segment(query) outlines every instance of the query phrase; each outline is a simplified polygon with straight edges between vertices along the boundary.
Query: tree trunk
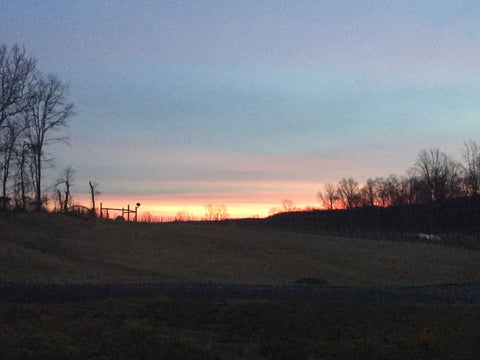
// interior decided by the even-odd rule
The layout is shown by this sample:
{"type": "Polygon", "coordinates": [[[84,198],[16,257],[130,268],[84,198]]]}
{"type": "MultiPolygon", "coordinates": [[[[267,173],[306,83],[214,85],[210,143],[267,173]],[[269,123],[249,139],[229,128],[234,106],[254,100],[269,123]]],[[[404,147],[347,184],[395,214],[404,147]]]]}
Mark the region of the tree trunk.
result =
{"type": "Polygon", "coordinates": [[[70,184],[68,180],[65,181],[66,188],[65,195],[64,208],[64,212],[67,212],[68,210],[68,206],[70,199],[70,184]]]}
{"type": "Polygon", "coordinates": [[[93,217],[96,217],[95,208],[95,191],[94,186],[91,181],[89,181],[90,189],[91,189],[92,207],[92,213],[93,217]]]}
{"type": "Polygon", "coordinates": [[[35,210],[40,211],[42,207],[41,192],[41,165],[42,167],[41,160],[41,149],[36,149],[37,153],[35,154],[36,160],[35,158],[36,163],[35,176],[35,210]]]}

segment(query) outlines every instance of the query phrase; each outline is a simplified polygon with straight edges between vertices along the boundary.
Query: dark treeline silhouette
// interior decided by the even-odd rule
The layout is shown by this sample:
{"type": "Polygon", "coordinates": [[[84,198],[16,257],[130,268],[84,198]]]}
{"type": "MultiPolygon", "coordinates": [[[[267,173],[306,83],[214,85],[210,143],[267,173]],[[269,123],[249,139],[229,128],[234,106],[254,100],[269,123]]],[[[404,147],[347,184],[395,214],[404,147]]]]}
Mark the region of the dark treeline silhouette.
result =
{"type": "MultiPolygon", "coordinates": [[[[0,201],[0,209],[14,208],[40,210],[44,205],[46,201],[42,179],[44,166],[52,161],[47,155],[46,148],[52,143],[63,140],[56,131],[67,125],[67,120],[73,113],[73,105],[66,103],[67,87],[55,75],[42,73],[37,68],[37,62],[35,58],[26,56],[25,49],[15,46],[9,48],[4,45],[0,45],[0,182],[1,186],[0,201]]],[[[65,196],[69,196],[68,181],[67,188],[65,196]]]]}
{"type": "Polygon", "coordinates": [[[331,183],[324,184],[324,190],[317,193],[317,197],[324,208],[329,210],[340,209],[351,209],[362,206],[376,206],[383,207],[413,204],[425,204],[433,202],[441,202],[446,199],[467,197],[480,194],[480,148],[473,140],[465,143],[463,154],[463,162],[454,161],[449,155],[437,149],[420,151],[413,166],[408,172],[408,176],[391,175],[374,179],[369,178],[364,186],[360,187],[358,182],[351,178],[344,178],[335,185],[331,183]]]}
{"type": "Polygon", "coordinates": [[[405,237],[421,232],[429,234],[438,234],[453,233],[475,235],[480,233],[480,195],[474,195],[469,197],[451,199],[425,204],[412,204],[386,207],[370,206],[363,206],[350,209],[304,211],[300,212],[280,213],[265,219],[265,223],[272,226],[289,230],[317,233],[327,233],[351,236],[368,236],[375,232],[388,238],[405,237]]]}
{"type": "Polygon", "coordinates": [[[478,248],[480,243],[477,238],[480,233],[480,148],[473,140],[465,143],[462,162],[458,162],[438,149],[421,151],[407,176],[390,175],[386,178],[369,179],[362,187],[353,178],[343,179],[336,184],[326,183],[323,190],[318,192],[317,197],[325,210],[280,213],[266,219],[265,223],[273,227],[298,231],[330,233],[351,236],[371,236],[376,233],[386,238],[400,237],[404,238],[413,237],[418,233],[433,234],[449,234],[446,239],[455,237],[454,241],[456,245],[478,248]],[[461,240],[460,234],[469,236],[467,240],[461,240]]]}

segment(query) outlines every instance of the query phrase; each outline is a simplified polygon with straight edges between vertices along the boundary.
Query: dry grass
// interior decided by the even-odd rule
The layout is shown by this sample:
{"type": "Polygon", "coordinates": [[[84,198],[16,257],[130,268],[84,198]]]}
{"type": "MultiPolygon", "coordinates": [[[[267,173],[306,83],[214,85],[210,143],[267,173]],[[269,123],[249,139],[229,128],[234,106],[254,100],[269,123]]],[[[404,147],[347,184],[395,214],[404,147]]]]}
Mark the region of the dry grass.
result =
{"type": "Polygon", "coordinates": [[[303,359],[307,360],[320,359],[422,359],[421,331],[427,325],[433,337],[430,349],[431,359],[450,359],[465,360],[478,359],[480,354],[478,305],[451,306],[447,305],[426,306],[411,304],[362,304],[297,301],[293,302],[236,302],[222,303],[200,302],[177,302],[161,299],[132,299],[50,305],[34,305],[0,304],[0,351],[3,359],[191,359],[303,359]]]}
{"type": "Polygon", "coordinates": [[[0,218],[0,280],[16,280],[50,282],[107,282],[111,281],[132,282],[168,281],[189,282],[201,281],[270,284],[289,284],[302,277],[324,278],[331,284],[368,286],[385,285],[401,285],[469,281],[480,281],[480,252],[431,244],[384,241],[294,233],[262,229],[242,228],[233,225],[169,223],[161,224],[98,222],[49,214],[3,214],[0,218]]]}
{"type": "MultiPolygon", "coordinates": [[[[422,359],[421,330],[427,325],[432,332],[431,357],[437,359],[473,359],[479,356],[479,305],[357,304],[352,302],[304,301],[260,301],[215,303],[158,299],[111,300],[60,304],[0,304],[0,353],[4,359],[250,359],[422,359]]],[[[361,285],[414,284],[480,280],[478,265],[480,252],[436,245],[319,236],[214,224],[145,224],[92,222],[49,214],[0,214],[0,280],[15,280],[48,282],[165,281],[208,281],[250,283],[292,283],[299,277],[323,277],[333,284],[361,285]]]]}

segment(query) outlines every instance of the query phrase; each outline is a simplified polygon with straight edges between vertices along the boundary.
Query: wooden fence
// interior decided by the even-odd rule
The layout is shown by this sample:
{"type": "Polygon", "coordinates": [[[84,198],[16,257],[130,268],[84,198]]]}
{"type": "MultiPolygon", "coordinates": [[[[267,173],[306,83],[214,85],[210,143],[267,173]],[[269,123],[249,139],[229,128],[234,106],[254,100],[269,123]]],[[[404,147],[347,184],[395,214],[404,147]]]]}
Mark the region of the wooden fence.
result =
{"type": "Polygon", "coordinates": [[[127,205],[127,208],[121,207],[123,208],[107,208],[102,206],[102,203],[100,203],[100,210],[99,212],[100,218],[103,218],[105,212],[105,218],[109,220],[109,211],[120,212],[122,217],[125,219],[125,214],[127,217],[126,221],[130,221],[130,214],[133,214],[134,216],[133,220],[136,222],[137,220],[137,210],[141,203],[137,203],[133,211],[130,209],[130,205],[127,205]]]}

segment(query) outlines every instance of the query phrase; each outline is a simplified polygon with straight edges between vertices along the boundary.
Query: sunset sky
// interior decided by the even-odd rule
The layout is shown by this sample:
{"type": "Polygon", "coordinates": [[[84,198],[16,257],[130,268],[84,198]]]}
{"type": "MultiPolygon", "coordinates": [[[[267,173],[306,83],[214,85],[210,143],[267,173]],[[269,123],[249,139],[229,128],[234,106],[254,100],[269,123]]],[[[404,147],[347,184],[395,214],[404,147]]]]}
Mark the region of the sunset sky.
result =
{"type": "Polygon", "coordinates": [[[102,194],[98,199],[104,206],[119,207],[142,202],[140,213],[148,211],[157,216],[174,216],[181,209],[202,218],[205,204],[225,204],[232,217],[265,216],[272,207],[280,207],[281,199],[290,199],[298,206],[320,206],[315,195],[325,182],[337,182],[343,177],[352,177],[360,182],[394,173],[402,175],[412,166],[420,150],[438,148],[459,159],[464,140],[480,141],[480,1],[355,1],[330,0],[300,1],[224,0],[220,1],[74,0],[1,0],[0,5],[0,38],[3,45],[24,45],[28,54],[37,58],[39,70],[54,73],[70,86],[69,100],[75,104],[76,113],[66,131],[70,142],[50,148],[57,167],[48,170],[45,181],[50,185],[67,165],[76,169],[74,200],[89,206],[88,180],[96,181],[102,194]]]}

